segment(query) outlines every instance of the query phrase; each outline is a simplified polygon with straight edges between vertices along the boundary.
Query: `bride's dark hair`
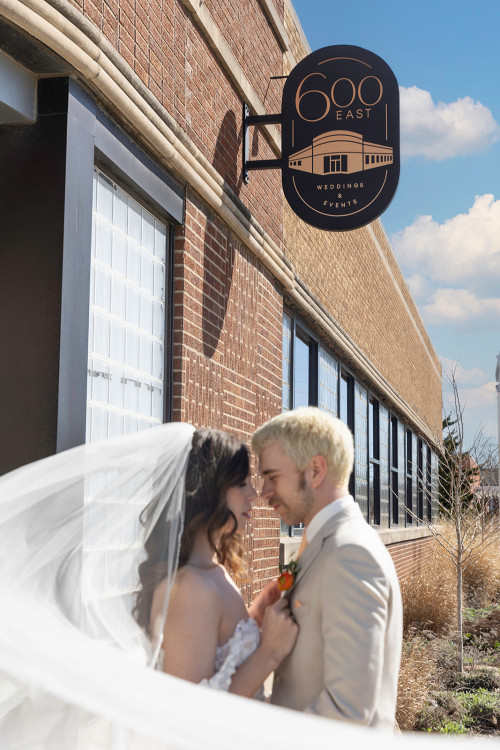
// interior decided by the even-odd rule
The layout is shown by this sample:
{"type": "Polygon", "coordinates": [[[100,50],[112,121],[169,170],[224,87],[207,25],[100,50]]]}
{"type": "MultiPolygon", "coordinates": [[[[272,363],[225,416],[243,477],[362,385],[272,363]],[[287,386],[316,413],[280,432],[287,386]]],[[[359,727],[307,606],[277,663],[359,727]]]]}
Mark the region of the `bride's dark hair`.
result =
{"type": "MultiPolygon", "coordinates": [[[[186,564],[191,553],[196,533],[205,528],[209,542],[220,563],[226,566],[238,581],[245,581],[242,540],[237,532],[238,524],[236,518],[226,503],[226,493],[229,488],[244,482],[249,473],[249,458],[246,446],[234,436],[219,430],[201,428],[194,432],[186,473],[184,526],[180,544],[179,568],[186,564]],[[227,525],[228,529],[221,534],[216,545],[215,537],[227,525]]],[[[167,506],[160,515],[145,544],[146,558],[139,566],[140,587],[133,613],[138,624],[150,635],[150,614],[154,591],[159,583],[168,575],[167,551],[165,543],[167,536],[167,506]]],[[[155,500],[141,513],[141,521],[146,527],[156,510],[155,500]]]]}

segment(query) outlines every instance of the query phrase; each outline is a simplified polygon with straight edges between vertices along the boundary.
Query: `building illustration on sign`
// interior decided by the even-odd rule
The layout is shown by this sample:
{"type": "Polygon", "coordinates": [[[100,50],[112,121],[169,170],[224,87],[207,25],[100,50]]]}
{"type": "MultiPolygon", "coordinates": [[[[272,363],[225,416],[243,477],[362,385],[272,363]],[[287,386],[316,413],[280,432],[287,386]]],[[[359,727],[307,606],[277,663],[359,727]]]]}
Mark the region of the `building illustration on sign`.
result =
{"type": "Polygon", "coordinates": [[[393,147],[366,142],[362,135],[351,131],[341,130],[333,130],[314,137],[311,145],[294,153],[289,157],[288,166],[293,169],[309,173],[322,175],[336,173],[350,174],[380,167],[386,167],[393,163],[393,147]]]}

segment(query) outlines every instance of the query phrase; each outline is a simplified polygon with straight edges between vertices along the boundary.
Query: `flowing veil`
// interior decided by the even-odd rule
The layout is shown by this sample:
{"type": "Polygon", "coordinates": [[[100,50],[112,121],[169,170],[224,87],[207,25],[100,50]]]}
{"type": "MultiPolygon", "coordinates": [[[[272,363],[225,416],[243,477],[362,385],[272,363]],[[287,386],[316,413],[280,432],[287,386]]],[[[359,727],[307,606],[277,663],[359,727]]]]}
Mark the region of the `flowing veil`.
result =
{"type": "Polygon", "coordinates": [[[165,525],[165,557],[168,569],[168,586],[162,615],[166,616],[169,592],[176,572],[182,528],[185,476],[194,428],[188,424],[172,423],[131,435],[73,449],[16,470],[0,478],[0,749],[5,750],[244,750],[278,750],[289,745],[316,748],[368,743],[373,747],[389,748],[423,741],[419,736],[400,738],[260,703],[174,678],[154,669],[161,642],[151,644],[136,623],[132,613],[138,582],[138,567],[144,556],[144,543],[161,514],[165,525]]]}
{"type": "MultiPolygon", "coordinates": [[[[194,428],[189,424],[171,423],[147,431],[73,449],[16,470],[0,479],[0,608],[2,623],[0,666],[6,676],[0,686],[0,715],[5,717],[0,731],[13,731],[30,726],[39,731],[36,705],[49,677],[57,691],[65,682],[69,699],[74,686],[68,684],[68,662],[79,669],[78,684],[88,671],[92,679],[101,674],[107,659],[130,664],[154,667],[161,644],[149,642],[132,615],[138,583],[138,567],[145,555],[144,544],[160,516],[165,524],[163,539],[167,584],[163,615],[165,619],[170,590],[176,572],[182,532],[185,476],[194,428]],[[45,663],[37,675],[35,665],[27,680],[20,670],[27,651],[45,663]],[[25,634],[21,653],[17,653],[21,632],[25,634]]],[[[61,737],[67,742],[71,727],[63,711],[61,737]]],[[[82,733],[81,716],[72,718],[75,737],[82,733]]],[[[57,737],[60,729],[53,725],[50,732],[57,737]]]]}

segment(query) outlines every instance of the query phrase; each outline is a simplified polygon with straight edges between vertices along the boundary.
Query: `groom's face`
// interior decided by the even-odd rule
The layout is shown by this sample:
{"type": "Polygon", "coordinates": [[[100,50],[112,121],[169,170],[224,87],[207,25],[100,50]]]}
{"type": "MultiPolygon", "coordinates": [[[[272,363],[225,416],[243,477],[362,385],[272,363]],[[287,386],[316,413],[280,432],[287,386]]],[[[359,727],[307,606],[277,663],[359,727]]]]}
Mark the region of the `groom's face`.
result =
{"type": "Polygon", "coordinates": [[[264,447],[259,457],[259,468],[264,480],[261,496],[274,511],[278,513],[284,523],[291,526],[302,522],[308,523],[314,499],[314,493],[308,483],[305,472],[299,471],[293,460],[286,454],[279,442],[274,442],[264,447]]]}

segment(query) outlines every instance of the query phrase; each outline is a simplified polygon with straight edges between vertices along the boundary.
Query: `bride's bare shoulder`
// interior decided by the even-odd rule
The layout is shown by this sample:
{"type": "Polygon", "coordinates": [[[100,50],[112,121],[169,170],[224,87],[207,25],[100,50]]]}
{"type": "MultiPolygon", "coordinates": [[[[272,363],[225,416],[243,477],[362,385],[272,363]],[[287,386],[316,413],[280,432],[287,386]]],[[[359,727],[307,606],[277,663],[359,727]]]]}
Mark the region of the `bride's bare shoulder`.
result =
{"type": "MultiPolygon", "coordinates": [[[[183,566],[178,571],[173,585],[170,592],[168,609],[170,622],[179,618],[183,621],[186,617],[189,621],[193,616],[199,617],[201,612],[210,612],[215,619],[220,618],[221,600],[219,589],[209,576],[204,575],[205,571],[199,570],[191,567],[183,566]]],[[[151,622],[157,627],[157,620],[163,621],[162,614],[169,583],[168,579],[164,579],[157,586],[154,592],[151,610],[151,622]]]]}
{"type": "Polygon", "coordinates": [[[177,572],[174,587],[181,591],[188,589],[193,590],[197,592],[203,590],[217,592],[217,568],[206,569],[191,565],[188,563],[180,568],[177,572]]]}
{"type": "MultiPolygon", "coordinates": [[[[205,602],[209,604],[214,604],[220,598],[219,588],[213,575],[213,571],[204,570],[190,565],[186,565],[178,569],[176,576],[170,595],[170,606],[174,605],[177,600],[205,602]]],[[[153,600],[153,608],[156,601],[163,601],[169,584],[168,579],[165,579],[158,584],[155,590],[153,600]]]]}

